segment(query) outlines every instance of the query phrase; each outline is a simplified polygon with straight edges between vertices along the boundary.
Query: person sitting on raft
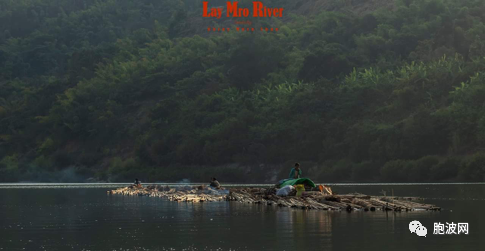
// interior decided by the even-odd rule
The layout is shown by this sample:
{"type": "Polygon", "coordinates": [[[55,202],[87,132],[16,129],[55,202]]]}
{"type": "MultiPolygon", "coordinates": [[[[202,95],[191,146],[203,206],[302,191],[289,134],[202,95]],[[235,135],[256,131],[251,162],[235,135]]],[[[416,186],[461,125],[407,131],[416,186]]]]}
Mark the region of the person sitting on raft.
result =
{"type": "Polygon", "coordinates": [[[140,188],[142,187],[141,182],[137,179],[139,178],[136,178],[134,183],[135,187],[140,188]]]}
{"type": "Polygon", "coordinates": [[[210,187],[217,188],[215,189],[220,189],[221,187],[220,183],[219,183],[215,177],[213,177],[212,179],[211,177],[210,187]]]}
{"type": "Polygon", "coordinates": [[[295,167],[291,169],[289,176],[289,179],[297,179],[302,177],[302,170],[300,169],[300,165],[299,163],[295,163],[295,167]]]}

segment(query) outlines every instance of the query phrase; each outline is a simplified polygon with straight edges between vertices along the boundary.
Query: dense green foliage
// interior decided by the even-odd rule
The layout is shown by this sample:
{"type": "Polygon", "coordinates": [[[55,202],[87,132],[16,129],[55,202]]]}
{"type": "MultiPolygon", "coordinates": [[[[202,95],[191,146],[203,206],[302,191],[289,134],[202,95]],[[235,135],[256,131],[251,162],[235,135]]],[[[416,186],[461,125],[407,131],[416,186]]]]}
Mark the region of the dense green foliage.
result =
{"type": "MultiPolygon", "coordinates": [[[[307,17],[293,15],[288,21],[270,20],[254,20],[254,26],[271,23],[281,28],[275,33],[239,33],[235,31],[209,35],[190,21],[190,17],[201,12],[197,1],[65,0],[12,0],[0,2],[0,181],[37,180],[59,180],[67,170],[86,177],[94,176],[99,179],[124,180],[137,176],[146,180],[172,181],[188,178],[202,182],[213,174],[228,181],[262,181],[269,178],[285,178],[292,162],[301,161],[306,175],[318,181],[378,181],[401,182],[452,181],[485,181],[485,85],[485,2],[477,0],[404,0],[396,2],[394,10],[378,10],[364,14],[344,14],[344,1],[332,0],[338,10],[307,17]],[[201,35],[186,34],[185,30],[198,30],[201,35]]],[[[286,4],[285,0],[272,0],[273,4],[286,4]]]]}

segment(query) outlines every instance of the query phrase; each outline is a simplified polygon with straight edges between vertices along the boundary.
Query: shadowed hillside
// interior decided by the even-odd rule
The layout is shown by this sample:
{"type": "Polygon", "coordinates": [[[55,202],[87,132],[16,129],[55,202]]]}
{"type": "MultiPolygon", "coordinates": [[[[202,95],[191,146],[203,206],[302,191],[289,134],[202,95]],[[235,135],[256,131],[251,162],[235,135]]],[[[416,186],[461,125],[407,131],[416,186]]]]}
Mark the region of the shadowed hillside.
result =
{"type": "Polygon", "coordinates": [[[187,178],[193,181],[205,181],[213,175],[227,182],[267,182],[286,177],[293,162],[301,162],[306,176],[324,182],[353,181],[415,182],[438,181],[483,181],[485,176],[484,162],[485,116],[481,110],[484,104],[485,4],[478,0],[372,1],[264,1],[265,5],[284,6],[292,12],[281,19],[254,19],[254,25],[277,25],[281,30],[271,33],[207,33],[201,16],[200,1],[154,1],[109,0],[103,1],[28,0],[24,1],[2,1],[0,8],[0,181],[106,180],[125,181],[137,177],[146,181],[176,181],[187,178]]]}

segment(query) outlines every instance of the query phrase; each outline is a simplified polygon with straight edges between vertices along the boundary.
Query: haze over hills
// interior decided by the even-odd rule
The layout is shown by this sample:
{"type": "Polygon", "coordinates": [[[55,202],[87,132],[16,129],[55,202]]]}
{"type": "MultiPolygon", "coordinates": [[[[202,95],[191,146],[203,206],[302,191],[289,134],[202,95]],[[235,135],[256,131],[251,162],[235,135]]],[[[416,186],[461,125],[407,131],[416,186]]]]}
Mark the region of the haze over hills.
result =
{"type": "MultiPolygon", "coordinates": [[[[281,30],[271,33],[207,33],[206,25],[234,25],[234,20],[202,18],[201,1],[61,0],[14,0],[0,2],[0,181],[75,181],[93,177],[97,180],[126,181],[136,176],[145,181],[176,181],[186,178],[192,181],[205,181],[213,175],[226,182],[272,182],[285,176],[294,162],[301,162],[305,176],[324,182],[355,181],[412,182],[441,181],[485,181],[485,116],[482,112],[485,98],[484,68],[485,58],[485,2],[476,0],[455,1],[451,0],[350,1],[330,0],[299,1],[279,0],[263,1],[266,6],[282,6],[289,11],[281,20],[273,18],[251,19],[255,25],[277,25],[281,30]]],[[[242,6],[252,1],[240,1],[242,6]]]]}

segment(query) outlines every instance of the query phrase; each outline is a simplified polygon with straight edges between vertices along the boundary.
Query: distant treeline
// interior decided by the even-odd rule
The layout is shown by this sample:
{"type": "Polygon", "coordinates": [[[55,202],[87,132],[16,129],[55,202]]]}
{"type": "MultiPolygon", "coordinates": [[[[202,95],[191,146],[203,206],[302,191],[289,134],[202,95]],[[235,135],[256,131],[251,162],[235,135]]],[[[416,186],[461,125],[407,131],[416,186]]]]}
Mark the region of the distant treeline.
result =
{"type": "MultiPolygon", "coordinates": [[[[397,0],[394,8],[354,14],[346,10],[348,1],[327,0],[336,6],[334,11],[323,11],[317,15],[307,16],[288,15],[288,20],[271,20],[280,30],[272,33],[247,33],[229,32],[202,36],[183,33],[198,26],[189,19],[200,11],[195,7],[198,1],[126,0],[5,0],[0,3],[0,182],[30,180],[48,181],[61,179],[59,173],[113,181],[131,180],[135,176],[146,181],[174,181],[189,177],[193,181],[204,181],[213,175],[225,181],[242,182],[261,182],[274,177],[285,178],[294,161],[304,163],[305,176],[324,182],[357,181],[411,182],[460,181],[485,181],[485,2],[481,0],[397,0]],[[250,169],[223,167],[236,164],[250,169]]],[[[288,1],[272,0],[272,6],[284,6],[288,1]]]]}

